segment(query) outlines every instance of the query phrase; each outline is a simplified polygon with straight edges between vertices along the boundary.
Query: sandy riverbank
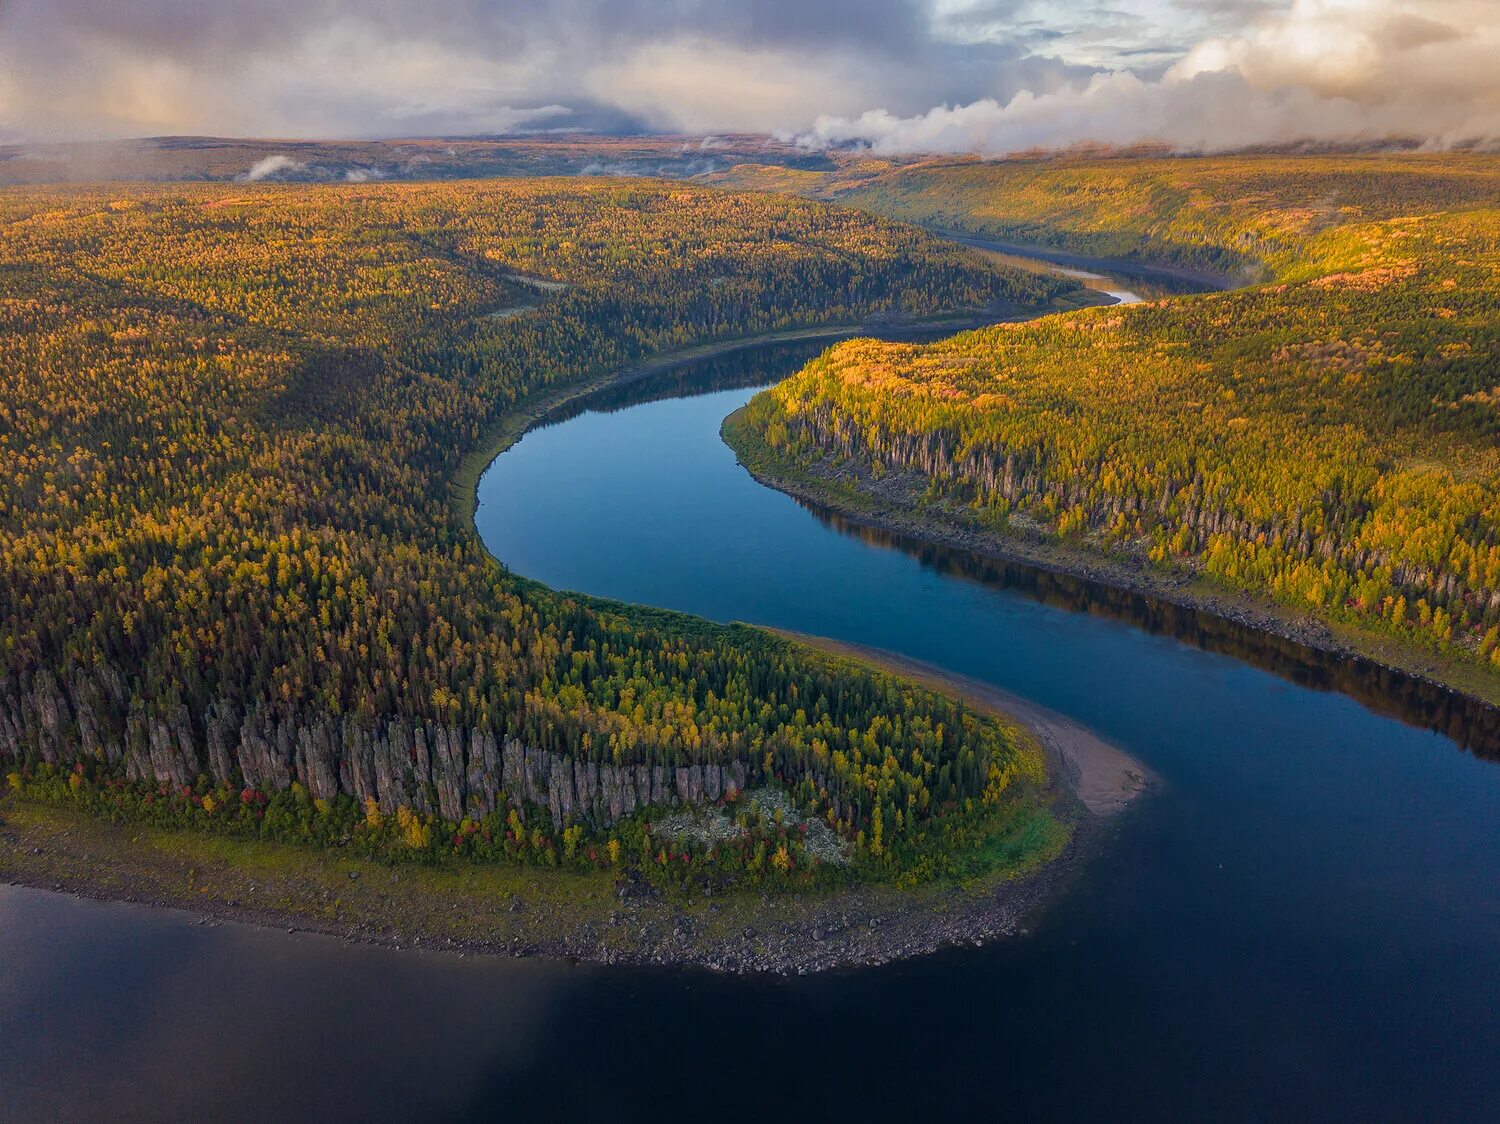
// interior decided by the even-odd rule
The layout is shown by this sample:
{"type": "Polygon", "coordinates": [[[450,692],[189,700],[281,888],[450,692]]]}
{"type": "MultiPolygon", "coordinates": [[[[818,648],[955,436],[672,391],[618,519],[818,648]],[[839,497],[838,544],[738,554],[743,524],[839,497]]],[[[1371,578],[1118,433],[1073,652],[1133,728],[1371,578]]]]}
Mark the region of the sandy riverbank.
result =
{"type": "Polygon", "coordinates": [[[1096,816],[1111,816],[1121,811],[1147,787],[1148,772],[1142,764],[1077,721],[995,686],[889,651],[840,641],[771,629],[781,635],[826,652],[865,662],[946,694],[959,697],[976,708],[1023,726],[1038,738],[1058,774],[1088,810],[1096,816]]]}

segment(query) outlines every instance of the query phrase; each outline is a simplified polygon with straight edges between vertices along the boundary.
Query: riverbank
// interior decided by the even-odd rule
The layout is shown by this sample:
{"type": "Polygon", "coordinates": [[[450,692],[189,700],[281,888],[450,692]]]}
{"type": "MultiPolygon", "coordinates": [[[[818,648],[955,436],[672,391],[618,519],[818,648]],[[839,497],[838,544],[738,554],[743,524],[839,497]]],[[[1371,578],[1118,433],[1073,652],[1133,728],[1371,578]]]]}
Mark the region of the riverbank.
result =
{"type": "Polygon", "coordinates": [[[1036,739],[1046,752],[1054,772],[1094,816],[1107,817],[1123,811],[1147,787],[1148,775],[1145,766],[1082,724],[1004,689],[887,650],[775,629],[768,630],[819,650],[864,662],[963,701],[1036,739]]]}
{"type": "Polygon", "coordinates": [[[1235,274],[1206,268],[1181,265],[1161,260],[1092,256],[1074,252],[1055,246],[1007,241],[954,229],[922,224],[929,232],[971,248],[1040,261],[1062,268],[1110,274],[1150,282],[1178,283],[1202,292],[1224,291],[1253,283],[1265,275],[1264,267],[1248,266],[1235,274]]]}
{"type": "MultiPolygon", "coordinates": [[[[937,881],[912,888],[868,884],[829,892],[767,895],[747,892],[688,898],[661,893],[631,876],[461,862],[388,866],[329,851],[106,822],[84,816],[67,807],[8,799],[0,804],[0,881],[89,898],[191,910],[209,924],[235,922],[320,933],[393,947],[518,956],[534,955],[609,963],[694,965],[728,972],[799,974],[855,965],[877,964],[1013,934],[1067,873],[1079,848],[1075,809],[1062,794],[1036,792],[1016,801],[1014,835],[1040,830],[1045,846],[1028,848],[1028,862],[964,884],[937,881]]],[[[686,364],[775,344],[840,339],[858,335],[915,336],[942,334],[1036,314],[998,307],[926,320],[881,317],[854,324],[822,325],[696,345],[535,395],[506,416],[477,451],[465,459],[452,487],[453,517],[472,530],[478,480],[491,461],[533,427],[594,392],[631,384],[686,364]]],[[[1095,301],[1082,290],[1068,305],[1095,301]]]]}
{"type": "Polygon", "coordinates": [[[911,886],[871,884],[807,893],[724,892],[716,895],[672,894],[655,889],[629,872],[580,872],[464,861],[390,865],[328,850],[110,822],[59,805],[0,798],[0,882],[86,898],[190,911],[203,924],[237,923],[327,935],[386,947],[478,955],[535,956],[610,964],[690,966],[731,973],[796,975],[880,964],[1020,934],[1072,876],[1095,836],[1096,821],[1119,813],[1145,786],[1145,768],[1080,725],[1000,689],[893,653],[801,634],[779,633],[825,653],[868,664],[962,699],[1002,721],[1018,737],[1033,737],[1048,754],[1053,784],[1019,793],[998,845],[1025,845],[1029,859],[968,882],[942,880],[911,886]]]}
{"type": "Polygon", "coordinates": [[[1055,306],[1027,312],[1008,306],[921,319],[892,316],[870,318],[861,322],[824,325],[718,340],[664,352],[638,363],[607,371],[596,377],[538,390],[504,416],[461,463],[451,482],[451,513],[456,525],[471,531],[478,501],[477,491],[480,478],[493,460],[517,442],[526,432],[559,411],[597,392],[623,387],[688,364],[779,344],[819,341],[835,342],[865,336],[900,339],[947,335],[1001,323],[1029,320],[1052,312],[1065,311],[1102,303],[1092,291],[1081,287],[1058,301],[1055,306]]]}
{"type": "Polygon", "coordinates": [[[0,882],[96,900],[126,902],[190,911],[203,924],[240,923],[327,935],[386,947],[481,955],[536,956],[611,964],[694,966],[727,973],[796,975],[890,962],[1023,933],[1032,917],[1074,873],[1091,835],[1085,824],[1027,870],[965,884],[930,883],[911,888],[877,885],[813,894],[732,893],[678,899],[626,878],[515,866],[465,863],[389,866],[314,849],[117,824],[59,806],[20,802],[9,796],[0,802],[0,882]]]}
{"type": "Polygon", "coordinates": [[[762,484],[859,525],[960,550],[1000,562],[1022,564],[1151,598],[1169,605],[1193,610],[1243,628],[1259,631],[1335,658],[1366,661],[1378,668],[1411,678],[1436,690],[1456,693],[1490,711],[1500,706],[1500,681],[1481,667],[1406,646],[1393,639],[1302,614],[1276,602],[1227,589],[1191,575],[1155,569],[1141,560],[1110,554],[1035,534],[999,533],[964,517],[961,513],[921,502],[922,481],[894,471],[877,482],[853,463],[810,469],[786,464],[743,422],[743,408],[726,417],[720,433],[751,476],[762,484]]]}

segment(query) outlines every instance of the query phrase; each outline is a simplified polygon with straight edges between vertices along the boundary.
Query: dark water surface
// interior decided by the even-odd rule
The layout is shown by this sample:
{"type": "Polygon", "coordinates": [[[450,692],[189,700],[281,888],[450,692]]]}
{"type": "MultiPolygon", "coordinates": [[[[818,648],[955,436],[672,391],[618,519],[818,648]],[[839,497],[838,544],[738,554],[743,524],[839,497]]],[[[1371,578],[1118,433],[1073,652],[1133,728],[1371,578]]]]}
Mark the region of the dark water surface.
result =
{"type": "Polygon", "coordinates": [[[478,525],[491,549],[517,572],[562,588],[877,644],[997,684],[1092,725],[1150,766],[1157,783],[1027,938],[871,970],[786,981],[402,953],[237,926],[201,927],[184,915],[0,888],[0,1118],[409,1119],[466,1115],[512,1119],[1225,1119],[1476,1120],[1500,1116],[1500,769],[1426,724],[1473,742],[1476,715],[1404,680],[1319,665],[1317,656],[1081,584],[850,531],[751,481],[717,437],[720,420],[750,395],[745,388],[684,396],[704,386],[774,382],[797,364],[806,349],[786,349],[696,366],[600,400],[605,408],[529,434],[483,477],[478,525]]]}

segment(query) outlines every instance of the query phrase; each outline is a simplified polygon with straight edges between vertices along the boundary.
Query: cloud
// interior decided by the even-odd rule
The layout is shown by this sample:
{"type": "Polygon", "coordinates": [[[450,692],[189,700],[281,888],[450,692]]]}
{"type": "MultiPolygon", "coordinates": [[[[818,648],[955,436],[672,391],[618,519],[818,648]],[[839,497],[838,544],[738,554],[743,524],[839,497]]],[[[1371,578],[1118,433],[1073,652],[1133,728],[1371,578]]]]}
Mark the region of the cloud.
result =
{"type": "MultiPolygon", "coordinates": [[[[697,40],[770,58],[774,52],[805,55],[822,50],[857,52],[865,59],[892,58],[925,39],[926,0],[867,0],[854,20],[842,0],[453,0],[424,5],[335,0],[24,0],[0,0],[0,127],[41,139],[186,133],[303,137],[505,132],[514,129],[638,125],[613,97],[589,98],[600,74],[616,74],[654,46],[697,40]]],[[[691,100],[645,106],[653,120],[668,122],[690,114],[691,100]]]]}
{"type": "Polygon", "coordinates": [[[178,134],[304,138],[482,134],[537,131],[746,130],[801,134],[811,145],[848,141],[884,149],[999,151],[1088,140],[1163,140],[1186,147],[1215,148],[1267,141],[1403,133],[1441,141],[1496,132],[1500,0],[864,0],[855,7],[846,0],[442,0],[426,5],[340,0],[0,0],[0,138],[14,141],[178,134]]]}
{"type": "Polygon", "coordinates": [[[881,151],[1000,153],[1089,142],[1125,144],[1156,140],[1188,150],[1211,151],[1278,142],[1414,138],[1439,146],[1468,142],[1495,144],[1500,134],[1500,4],[1478,0],[1296,0],[1289,9],[1268,12],[1240,34],[1204,39],[1154,80],[1124,69],[1104,72],[1046,93],[1022,92],[1007,100],[984,99],[907,116],[876,110],[849,117],[825,115],[801,139],[808,145],[859,143],[881,151]]]}
{"type": "Polygon", "coordinates": [[[265,158],[252,165],[241,177],[244,181],[253,182],[271,180],[306,178],[310,170],[307,164],[283,154],[277,154],[265,158]]]}
{"type": "Polygon", "coordinates": [[[909,115],[940,101],[1012,96],[1019,89],[1048,89],[1088,71],[1031,52],[1031,33],[955,38],[933,5],[952,0],[862,0],[855,15],[846,0],[452,0],[424,6],[344,0],[114,0],[0,1],[0,128],[35,140],[181,134],[288,137],[450,135],[557,129],[612,131],[807,128],[819,114],[854,114],[875,103],[909,115]]]}
{"type": "Polygon", "coordinates": [[[254,163],[244,172],[234,177],[237,182],[297,182],[342,180],[351,183],[363,183],[379,181],[390,177],[391,171],[376,166],[364,165],[342,168],[337,165],[314,164],[299,160],[285,154],[273,154],[254,163]]]}

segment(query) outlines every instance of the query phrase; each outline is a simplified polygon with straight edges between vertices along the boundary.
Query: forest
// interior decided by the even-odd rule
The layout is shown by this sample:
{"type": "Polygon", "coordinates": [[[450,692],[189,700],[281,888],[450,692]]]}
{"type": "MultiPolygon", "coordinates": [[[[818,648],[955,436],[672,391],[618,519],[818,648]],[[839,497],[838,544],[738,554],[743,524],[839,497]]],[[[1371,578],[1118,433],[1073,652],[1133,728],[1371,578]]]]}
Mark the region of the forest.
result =
{"type": "Polygon", "coordinates": [[[893,170],[831,188],[818,173],[792,173],[804,190],[928,225],[1103,254],[1213,267],[1254,283],[1230,291],[1089,310],[971,332],[925,346],[854,341],[832,348],[791,379],[752,401],[748,419],[780,457],[865,481],[904,471],[932,510],[1008,533],[1060,539],[1279,601],[1290,608],[1500,672],[1500,198],[1500,161],[1491,156],[1374,156],[962,162],[893,170]]]}
{"type": "Polygon", "coordinates": [[[240,185],[13,189],[0,195],[0,772],[21,796],[70,801],[105,815],[428,858],[455,853],[535,862],[721,869],[797,884],[830,877],[790,823],[746,812],[739,849],[652,841],[649,822],[666,804],[725,803],[758,786],[779,786],[844,842],[853,876],[886,877],[936,872],[931,852],[1005,817],[1022,780],[1043,778],[1038,753],[958,703],[878,673],[831,660],[758,630],[558,595],[511,575],[487,556],[449,492],[458,464],[527,398],[681,346],[802,326],[997,306],[1044,308],[1070,285],[997,267],[913,228],[809,201],[645,181],[520,179],[476,184],[240,185]]]}
{"type": "Polygon", "coordinates": [[[1494,206],[1500,201],[1500,159],[1479,154],[1364,154],[1345,152],[1323,156],[1249,154],[1194,158],[1054,154],[986,161],[968,157],[900,165],[874,159],[848,160],[838,169],[825,171],[747,163],[701,178],[716,185],[825,199],[921,226],[1008,242],[1051,247],[1102,258],[1136,259],[1221,270],[1239,280],[1265,280],[1295,264],[1309,249],[1309,237],[1335,226],[1494,206]]]}
{"type": "Polygon", "coordinates": [[[710,174],[760,162],[810,169],[835,168],[832,156],[760,135],[734,135],[709,137],[602,135],[564,131],[501,137],[397,137],[367,140],[165,136],[110,140],[0,143],[0,185],[170,181],[353,182],[561,176],[631,175],[676,178],[710,174]]]}

